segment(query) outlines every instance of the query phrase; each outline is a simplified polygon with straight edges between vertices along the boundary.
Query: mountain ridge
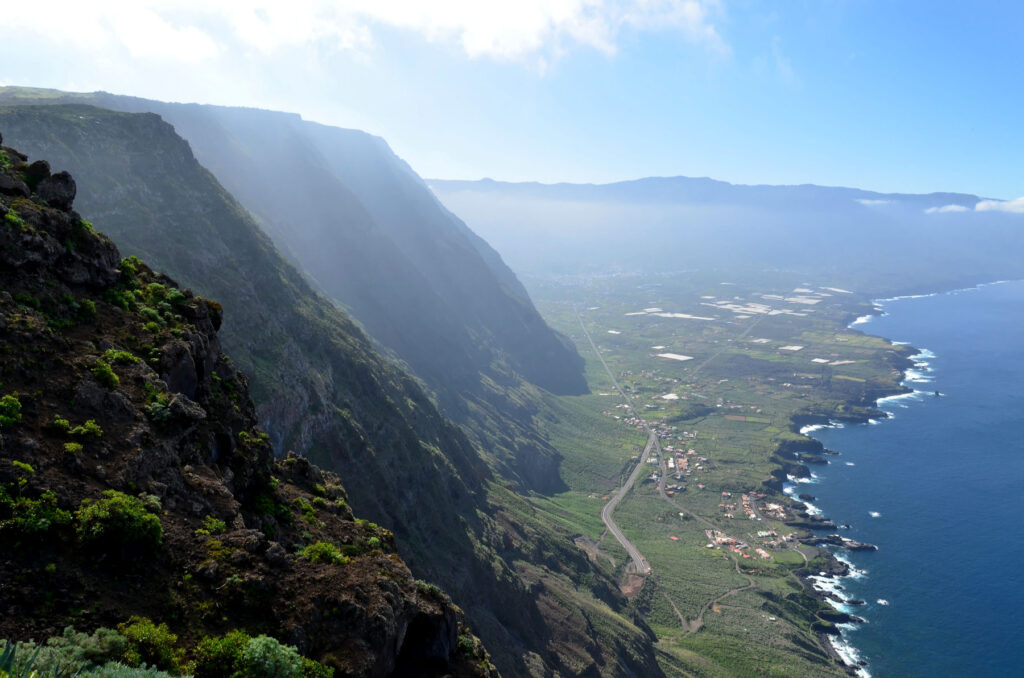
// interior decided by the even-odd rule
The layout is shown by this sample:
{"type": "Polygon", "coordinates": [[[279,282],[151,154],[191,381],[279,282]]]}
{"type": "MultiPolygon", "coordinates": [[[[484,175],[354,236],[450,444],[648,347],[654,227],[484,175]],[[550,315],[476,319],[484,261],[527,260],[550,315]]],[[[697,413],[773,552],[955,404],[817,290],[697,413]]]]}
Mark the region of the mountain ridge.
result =
{"type": "Polygon", "coordinates": [[[127,252],[147,253],[184,283],[237,309],[223,325],[224,343],[243,368],[250,368],[261,419],[275,424],[269,429],[286,450],[307,443],[311,460],[342,475],[353,506],[361,515],[394,529],[402,555],[419,577],[442,583],[466,612],[473,628],[495,650],[494,660],[506,675],[530,675],[534,668],[571,674],[578,663],[607,675],[659,674],[649,636],[633,617],[609,576],[591,564],[566,533],[541,524],[526,501],[496,479],[465,432],[442,417],[416,381],[377,354],[364,335],[275,251],[269,239],[193,155],[187,143],[157,115],[115,112],[82,105],[0,107],[0,124],[6,133],[55,158],[80,176],[80,209],[106,227],[127,252]]]}
{"type": "Polygon", "coordinates": [[[462,613],[437,589],[416,581],[395,551],[394,537],[388,530],[354,518],[338,478],[294,456],[275,462],[266,434],[259,430],[246,379],[222,351],[217,333],[226,314],[220,304],[195,295],[133,257],[122,259],[114,244],[71,208],[79,187],[68,172],[50,173],[49,164],[0,147],[0,344],[5,354],[0,442],[0,528],[6,551],[0,577],[5,609],[0,628],[7,638],[56,637],[72,622],[80,633],[117,624],[121,644],[146,633],[142,655],[111,649],[60,661],[61,672],[115,660],[136,667],[142,659],[174,673],[211,669],[201,647],[228,631],[245,644],[247,631],[276,636],[331,668],[304,665],[302,675],[384,676],[437,671],[496,676],[484,651],[464,628],[462,613]]]}
{"type": "Polygon", "coordinates": [[[881,297],[954,288],[985,281],[1024,276],[1020,261],[1010,254],[1024,246],[1024,232],[1015,225],[1015,215],[995,210],[974,210],[982,198],[962,193],[902,194],[839,187],[736,185],[709,179],[649,178],[606,185],[548,185],[434,180],[428,183],[443,203],[503,251],[506,258],[522,275],[543,278],[550,275],[678,271],[700,269],[720,271],[724,277],[752,270],[786,271],[831,281],[832,285],[881,297]]]}
{"type": "MultiPolygon", "coordinates": [[[[478,180],[440,179],[425,179],[428,186],[436,185],[444,190],[463,190],[473,188],[519,190],[525,192],[532,190],[540,192],[573,191],[580,193],[603,189],[624,189],[633,187],[672,186],[694,188],[714,188],[737,191],[792,190],[812,190],[827,194],[853,198],[896,200],[923,202],[927,200],[945,201],[938,205],[975,203],[989,199],[972,194],[946,191],[918,193],[884,192],[852,187],[824,185],[811,183],[793,184],[752,184],[734,183],[707,177],[694,177],[682,175],[669,176],[652,176],[606,183],[576,182],[508,182],[486,178],[478,180]]],[[[616,195],[614,191],[608,195],[616,195]]]]}

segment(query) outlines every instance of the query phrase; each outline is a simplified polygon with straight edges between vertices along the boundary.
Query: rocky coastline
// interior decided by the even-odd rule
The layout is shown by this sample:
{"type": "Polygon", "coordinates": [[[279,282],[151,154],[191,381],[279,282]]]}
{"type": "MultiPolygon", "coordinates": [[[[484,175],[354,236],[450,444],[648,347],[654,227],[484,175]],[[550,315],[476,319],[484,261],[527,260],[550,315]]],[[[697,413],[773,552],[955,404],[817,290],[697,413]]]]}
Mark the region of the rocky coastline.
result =
{"type": "MultiPolygon", "coordinates": [[[[808,512],[806,503],[816,500],[813,495],[803,493],[791,499],[792,519],[785,521],[787,525],[807,532],[796,539],[802,544],[817,547],[820,560],[815,563],[816,569],[808,568],[796,574],[811,597],[830,608],[817,610],[807,615],[823,649],[837,662],[843,665],[850,676],[856,675],[867,663],[861,660],[853,661],[838,650],[832,639],[842,637],[841,624],[857,624],[867,622],[864,618],[836,609],[838,605],[864,605],[864,600],[841,597],[829,588],[841,588],[819,586],[822,580],[835,580],[856,574],[850,566],[835,556],[832,549],[851,551],[877,551],[877,545],[857,541],[837,534],[817,535],[812,533],[849,527],[836,523],[826,516],[808,512]]],[[[810,478],[812,474],[808,465],[828,465],[825,455],[833,456],[840,454],[828,449],[819,441],[806,435],[807,427],[841,424],[863,424],[890,417],[876,405],[878,399],[913,392],[902,383],[914,362],[909,358],[919,350],[907,345],[893,345],[892,367],[899,375],[895,386],[867,391],[857,400],[850,400],[828,409],[812,407],[789,418],[789,432],[799,437],[783,441],[776,447],[772,459],[778,465],[764,485],[781,494],[786,480],[810,478]]]]}

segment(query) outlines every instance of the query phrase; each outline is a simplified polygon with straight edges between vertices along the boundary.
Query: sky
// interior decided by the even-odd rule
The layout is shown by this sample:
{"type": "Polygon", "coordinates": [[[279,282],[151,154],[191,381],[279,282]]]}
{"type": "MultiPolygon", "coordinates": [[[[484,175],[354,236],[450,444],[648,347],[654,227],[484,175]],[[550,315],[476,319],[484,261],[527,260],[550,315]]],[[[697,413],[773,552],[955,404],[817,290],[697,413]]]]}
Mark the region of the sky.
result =
{"type": "Polygon", "coordinates": [[[388,0],[93,0],[52,0],[46,3],[5,3],[0,12],[0,84],[128,94],[162,100],[250,106],[298,112],[308,119],[380,134],[420,175],[431,178],[600,183],[651,176],[704,176],[739,183],[843,185],[889,192],[956,191],[1004,200],[1024,195],[1024,87],[1024,3],[891,0],[388,0]]]}

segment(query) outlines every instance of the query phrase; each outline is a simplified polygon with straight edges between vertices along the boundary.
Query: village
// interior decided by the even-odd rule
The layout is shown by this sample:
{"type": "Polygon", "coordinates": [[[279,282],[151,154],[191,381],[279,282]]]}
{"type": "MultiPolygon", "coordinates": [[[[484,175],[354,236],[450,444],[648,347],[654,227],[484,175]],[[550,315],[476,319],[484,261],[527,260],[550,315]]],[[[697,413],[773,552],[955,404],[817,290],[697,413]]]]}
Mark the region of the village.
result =
{"type": "MultiPolygon", "coordinates": [[[[664,459],[664,468],[660,458],[652,456],[647,463],[658,468],[647,477],[648,482],[658,483],[661,479],[660,472],[664,472],[667,478],[675,479],[676,483],[664,485],[665,493],[671,496],[686,489],[686,481],[693,475],[705,471],[712,462],[708,457],[702,456],[693,448],[686,445],[678,448],[671,444],[665,444],[662,448],[664,459]]],[[[753,546],[745,541],[713,529],[704,530],[708,539],[707,548],[727,548],[744,559],[758,558],[771,561],[772,556],[767,549],[789,548],[796,540],[792,533],[780,536],[774,528],[756,531],[760,546],[753,546]]],[[[763,516],[773,520],[784,521],[787,517],[786,507],[781,503],[766,501],[767,495],[759,492],[740,493],[739,505],[746,519],[752,521],[763,521],[763,516]]],[[[698,436],[698,431],[680,431],[673,426],[650,424],[656,431],[660,439],[671,439],[678,442],[691,444],[698,436]]],[[[731,491],[721,491],[722,502],[717,505],[722,511],[722,518],[735,519],[737,507],[731,491]]],[[[705,483],[696,483],[698,490],[706,489],[705,483]]]]}

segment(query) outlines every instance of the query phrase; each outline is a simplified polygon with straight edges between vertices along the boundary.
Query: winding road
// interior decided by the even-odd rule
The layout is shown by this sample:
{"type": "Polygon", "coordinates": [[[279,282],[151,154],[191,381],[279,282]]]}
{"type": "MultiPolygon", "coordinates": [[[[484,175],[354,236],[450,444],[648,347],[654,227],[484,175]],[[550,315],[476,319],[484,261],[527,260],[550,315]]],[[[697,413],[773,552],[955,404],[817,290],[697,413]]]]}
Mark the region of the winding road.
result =
{"type": "Polygon", "coordinates": [[[628,540],[614,521],[612,514],[619,503],[628,493],[643,470],[652,450],[657,449],[660,454],[657,436],[637,414],[630,398],[620,386],[595,344],[574,306],[574,312],[585,336],[616,390],[621,396],[631,412],[640,419],[648,433],[648,440],[639,461],[622,487],[615,491],[611,499],[602,508],[600,517],[608,530],[629,554],[632,562],[631,566],[634,573],[642,575],[650,574],[652,569],[648,561],[634,544],[628,540]]]}
{"type": "Polygon", "coordinates": [[[630,475],[623,487],[616,491],[612,497],[603,507],[601,511],[601,518],[609,531],[626,550],[632,560],[632,566],[635,573],[645,575],[651,573],[651,567],[646,559],[633,543],[626,538],[612,518],[612,513],[618,504],[627,494],[637,478],[643,470],[651,451],[657,443],[657,439],[652,431],[638,463],[630,475]]]}

